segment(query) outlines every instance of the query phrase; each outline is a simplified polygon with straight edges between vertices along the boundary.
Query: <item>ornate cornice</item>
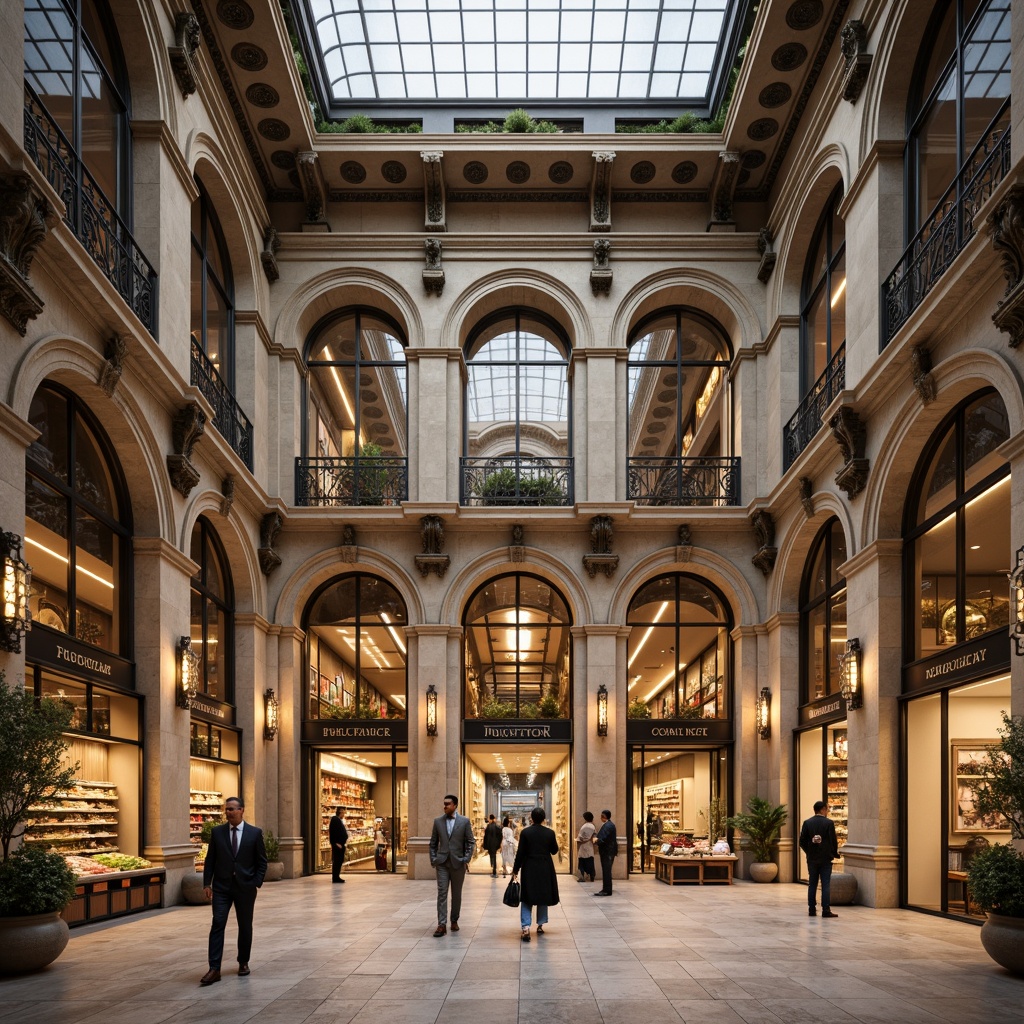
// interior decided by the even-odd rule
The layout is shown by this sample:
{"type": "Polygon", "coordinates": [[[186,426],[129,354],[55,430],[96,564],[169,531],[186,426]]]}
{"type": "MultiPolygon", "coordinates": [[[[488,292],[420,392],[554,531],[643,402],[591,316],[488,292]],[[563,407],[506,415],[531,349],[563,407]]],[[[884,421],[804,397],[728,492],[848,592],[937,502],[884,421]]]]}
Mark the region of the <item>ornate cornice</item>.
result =
{"type": "Polygon", "coordinates": [[[606,232],[611,230],[611,194],[610,185],[612,164],[616,155],[614,151],[594,151],[592,154],[593,164],[590,194],[590,232],[606,232]]]}

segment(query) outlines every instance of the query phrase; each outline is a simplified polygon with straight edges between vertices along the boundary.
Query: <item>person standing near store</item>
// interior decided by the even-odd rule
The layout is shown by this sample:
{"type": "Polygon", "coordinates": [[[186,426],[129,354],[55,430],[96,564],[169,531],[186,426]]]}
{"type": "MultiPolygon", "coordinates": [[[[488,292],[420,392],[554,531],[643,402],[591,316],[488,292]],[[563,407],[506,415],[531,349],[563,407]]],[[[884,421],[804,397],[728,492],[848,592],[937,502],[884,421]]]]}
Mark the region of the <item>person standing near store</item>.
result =
{"type": "Polygon", "coordinates": [[[243,822],[244,803],[240,797],[231,797],[225,803],[224,811],[227,822],[213,828],[203,869],[204,895],[212,901],[212,923],[209,936],[207,972],[199,982],[203,987],[220,981],[225,929],[230,910],[234,906],[238,932],[238,976],[250,975],[249,961],[252,943],[253,912],[258,889],[262,886],[268,865],[262,829],[243,822]]]}
{"type": "Polygon", "coordinates": [[[536,906],[537,936],[544,934],[544,927],[548,922],[548,907],[559,904],[559,897],[556,873],[552,857],[559,853],[557,838],[553,830],[543,825],[546,816],[542,807],[535,807],[531,812],[532,825],[522,831],[513,868],[513,881],[521,874],[520,910],[521,914],[521,941],[529,943],[533,907],[536,906]]]}
{"type": "Polygon", "coordinates": [[[492,872],[492,877],[496,877],[497,859],[497,854],[502,844],[502,829],[497,823],[495,815],[491,814],[483,836],[483,847],[489,855],[492,872]]]}
{"type": "Polygon", "coordinates": [[[592,895],[597,896],[612,896],[612,874],[614,860],[617,854],[617,830],[611,819],[613,813],[609,810],[602,810],[601,815],[602,824],[596,836],[602,868],[602,889],[592,895]]]}
{"type": "Polygon", "coordinates": [[[501,849],[503,872],[503,878],[511,870],[514,863],[516,851],[516,835],[510,818],[506,816],[503,820],[501,829],[502,841],[501,849]]]}
{"type": "Polygon", "coordinates": [[[348,834],[342,815],[342,808],[338,807],[333,818],[329,821],[329,839],[332,856],[332,883],[344,883],[345,879],[341,878],[340,874],[344,860],[348,834]]]}
{"type": "Polygon", "coordinates": [[[584,821],[576,838],[578,846],[577,863],[580,876],[578,881],[582,882],[595,880],[595,859],[594,838],[598,830],[593,823],[593,813],[588,810],[582,814],[584,821]]]}
{"type": "Polygon", "coordinates": [[[460,915],[462,891],[466,873],[475,849],[475,838],[469,818],[457,813],[458,797],[448,793],[443,799],[444,814],[434,820],[431,835],[429,848],[431,865],[435,867],[437,879],[437,927],[432,937],[441,937],[447,933],[448,908],[448,895],[451,890],[451,927],[453,932],[459,930],[458,919],[460,915]]]}
{"type": "Polygon", "coordinates": [[[832,870],[832,861],[838,857],[838,844],[835,826],[828,816],[828,803],[818,800],[814,805],[814,815],[803,822],[799,838],[799,845],[806,855],[808,874],[808,916],[816,916],[816,894],[819,878],[821,885],[822,918],[838,918],[830,909],[830,885],[832,870]]]}

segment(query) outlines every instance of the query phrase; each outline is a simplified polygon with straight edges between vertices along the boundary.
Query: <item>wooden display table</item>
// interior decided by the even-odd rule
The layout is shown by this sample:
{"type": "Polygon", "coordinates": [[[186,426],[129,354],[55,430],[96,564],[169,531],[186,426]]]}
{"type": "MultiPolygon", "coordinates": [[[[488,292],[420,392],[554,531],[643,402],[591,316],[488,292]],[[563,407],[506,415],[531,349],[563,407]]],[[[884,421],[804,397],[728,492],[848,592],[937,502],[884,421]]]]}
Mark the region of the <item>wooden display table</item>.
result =
{"type": "Polygon", "coordinates": [[[706,857],[670,856],[654,854],[656,878],[670,885],[683,884],[733,884],[734,865],[738,859],[735,855],[706,857]]]}

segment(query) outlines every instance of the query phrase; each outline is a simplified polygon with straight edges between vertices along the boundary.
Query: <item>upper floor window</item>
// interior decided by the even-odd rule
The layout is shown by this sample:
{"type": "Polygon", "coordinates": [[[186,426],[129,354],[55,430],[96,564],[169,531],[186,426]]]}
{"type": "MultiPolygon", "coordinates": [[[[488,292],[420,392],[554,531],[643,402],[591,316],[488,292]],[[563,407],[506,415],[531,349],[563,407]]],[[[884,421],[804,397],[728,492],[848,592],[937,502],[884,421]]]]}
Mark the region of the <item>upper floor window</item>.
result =
{"type": "Polygon", "coordinates": [[[840,692],[839,655],[844,652],[847,638],[847,591],[845,578],[840,574],[840,566],[848,560],[845,532],[837,518],[833,518],[824,525],[816,538],[807,561],[801,591],[800,609],[802,698],[803,703],[840,692]]]}
{"type": "Polygon", "coordinates": [[[845,342],[846,275],[845,260],[845,226],[837,211],[844,195],[841,184],[832,192],[818,225],[805,269],[802,293],[801,320],[801,393],[805,395],[819,382],[845,342]]]}
{"type": "Polygon", "coordinates": [[[200,518],[193,527],[190,556],[200,567],[191,582],[191,637],[193,649],[200,654],[198,691],[220,701],[234,702],[233,654],[234,642],[233,625],[234,599],[230,570],[215,532],[206,518],[200,518]]]}
{"type": "Polygon", "coordinates": [[[199,194],[191,209],[191,336],[229,388],[234,386],[234,317],[233,284],[229,259],[223,235],[211,202],[203,186],[197,182],[199,194]]]}
{"type": "Polygon", "coordinates": [[[1006,580],[1011,561],[1010,469],[996,449],[1009,438],[1008,418],[1003,401],[995,390],[977,394],[962,404],[934,434],[919,465],[908,501],[904,552],[907,602],[906,661],[918,660],[947,647],[1009,625],[1009,609],[1006,580]]]}

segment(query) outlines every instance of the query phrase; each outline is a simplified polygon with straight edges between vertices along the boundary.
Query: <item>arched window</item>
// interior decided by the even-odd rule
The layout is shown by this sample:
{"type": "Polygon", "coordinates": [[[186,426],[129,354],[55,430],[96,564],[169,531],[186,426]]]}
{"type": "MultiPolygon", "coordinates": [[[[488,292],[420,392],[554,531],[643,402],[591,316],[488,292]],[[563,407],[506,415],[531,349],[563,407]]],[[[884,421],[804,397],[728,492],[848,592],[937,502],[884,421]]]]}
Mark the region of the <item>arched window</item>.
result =
{"type": "Polygon", "coordinates": [[[801,589],[800,610],[802,704],[840,692],[839,655],[844,652],[847,638],[847,592],[845,578],[840,575],[839,568],[848,558],[844,531],[838,519],[832,518],[822,528],[815,540],[807,560],[801,589]]]}
{"type": "Polygon", "coordinates": [[[907,589],[905,661],[915,661],[947,647],[1008,626],[1009,612],[1006,579],[1011,560],[1010,510],[1010,470],[996,450],[1009,438],[1008,416],[1001,397],[989,389],[968,399],[949,417],[932,438],[919,465],[908,504],[904,547],[907,589]]]}
{"type": "Polygon", "coordinates": [[[513,574],[492,579],[473,594],[465,611],[464,693],[466,718],[570,718],[571,688],[571,615],[563,596],[544,580],[525,574],[513,574]]]}
{"type": "Polygon", "coordinates": [[[680,308],[660,311],[640,323],[631,335],[628,374],[628,448],[627,497],[644,505],[712,506],[737,504],[739,497],[739,472],[728,446],[729,433],[725,399],[731,351],[723,330],[697,311],[680,308]]]}
{"type": "Polygon", "coordinates": [[[222,231],[209,197],[201,183],[197,181],[199,195],[191,207],[191,332],[194,357],[197,348],[228,388],[234,389],[234,291],[229,258],[222,231]]]}
{"type": "Polygon", "coordinates": [[[382,313],[362,308],[352,308],[330,315],[315,328],[307,347],[306,364],[308,368],[304,455],[298,459],[297,505],[395,505],[408,497],[407,454],[408,413],[405,338],[398,324],[382,313]]]}
{"type": "Polygon", "coordinates": [[[846,270],[845,265],[845,226],[837,211],[844,195],[841,183],[830,196],[816,230],[805,271],[802,292],[801,323],[801,393],[828,391],[821,399],[826,406],[844,385],[845,373],[834,361],[841,359],[845,343],[846,270]]]}
{"type": "Polygon", "coordinates": [[[201,516],[192,530],[190,557],[201,567],[191,582],[191,637],[193,650],[200,654],[198,691],[220,701],[233,703],[235,699],[234,674],[234,597],[230,571],[219,541],[211,524],[201,516]]]}
{"type": "Polygon", "coordinates": [[[725,601],[708,583],[688,575],[675,573],[652,580],[639,590],[630,603],[627,620],[630,629],[627,660],[629,717],[725,719],[731,717],[730,674],[730,615],[725,601]]]}
{"type": "Polygon", "coordinates": [[[309,607],[305,625],[309,646],[310,684],[308,704],[308,718],[342,719],[405,718],[407,703],[407,650],[404,631],[407,621],[405,603],[395,588],[383,579],[362,573],[356,573],[330,582],[315,595],[309,607]]]}
{"type": "Polygon", "coordinates": [[[572,503],[571,412],[568,382],[569,339],[561,327],[547,315],[531,309],[504,309],[492,315],[476,326],[467,343],[468,382],[466,392],[461,504],[468,505],[564,505],[572,503]]]}
{"type": "Polygon", "coordinates": [[[28,449],[26,460],[26,556],[33,569],[32,605],[34,621],[116,654],[127,655],[129,642],[130,562],[131,517],[116,456],[100,428],[79,398],[57,385],[48,383],[39,388],[30,405],[29,422],[41,433],[28,449]]]}

